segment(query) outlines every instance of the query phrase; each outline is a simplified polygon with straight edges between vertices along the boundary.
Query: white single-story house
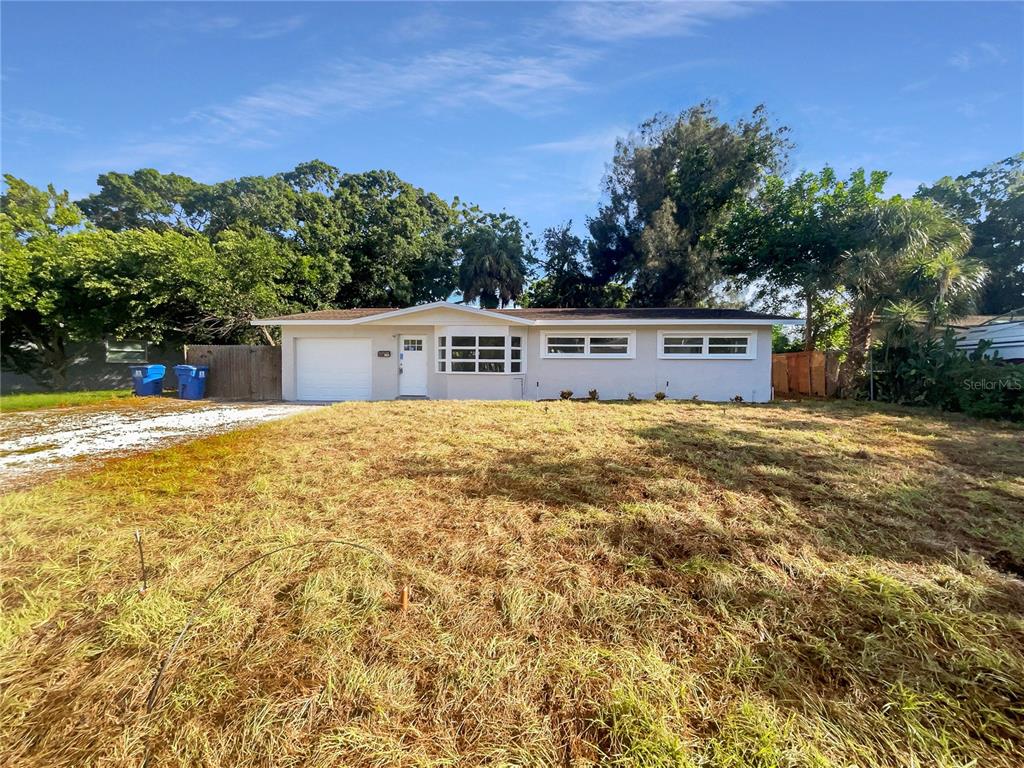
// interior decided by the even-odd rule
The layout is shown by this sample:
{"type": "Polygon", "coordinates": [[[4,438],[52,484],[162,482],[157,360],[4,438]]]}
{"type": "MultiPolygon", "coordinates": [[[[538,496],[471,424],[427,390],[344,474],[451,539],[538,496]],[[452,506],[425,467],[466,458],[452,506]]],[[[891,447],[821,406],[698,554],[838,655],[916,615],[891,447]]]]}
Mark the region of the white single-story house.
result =
{"type": "Polygon", "coordinates": [[[444,301],[405,308],[366,308],[317,311],[252,321],[254,325],[282,327],[282,397],[287,401],[385,400],[398,398],[532,400],[558,398],[563,390],[571,390],[577,398],[597,389],[600,399],[651,398],[659,391],[673,397],[725,402],[738,396],[749,403],[771,400],[771,325],[801,323],[793,318],[731,309],[655,308],[617,309],[482,309],[444,301]]]}

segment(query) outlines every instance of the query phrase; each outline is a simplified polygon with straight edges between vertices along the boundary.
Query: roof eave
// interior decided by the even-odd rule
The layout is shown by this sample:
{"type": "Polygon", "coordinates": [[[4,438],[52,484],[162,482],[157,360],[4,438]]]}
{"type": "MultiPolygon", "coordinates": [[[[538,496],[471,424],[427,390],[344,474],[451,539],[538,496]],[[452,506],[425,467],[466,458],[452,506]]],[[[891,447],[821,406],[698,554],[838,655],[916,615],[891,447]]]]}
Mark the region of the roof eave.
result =
{"type": "Polygon", "coordinates": [[[804,321],[796,318],[785,318],[781,319],[767,318],[676,318],[642,319],[633,318],[611,319],[575,319],[571,320],[553,319],[548,320],[539,319],[532,322],[537,326],[652,326],[675,325],[802,325],[804,321]]]}
{"type": "Polygon", "coordinates": [[[355,318],[345,319],[321,319],[281,318],[259,319],[251,321],[251,325],[260,326],[306,325],[356,325],[380,322],[437,309],[446,309],[503,321],[511,324],[528,326],[533,325],[533,321],[504,314],[499,312],[446,302],[439,301],[355,318]]]}
{"type": "MultiPolygon", "coordinates": [[[[704,318],[683,319],[677,318],[653,319],[620,319],[528,320],[495,313],[486,313],[490,317],[521,326],[554,327],[648,326],[683,325],[769,326],[774,325],[804,325],[804,320],[796,318],[775,319],[771,318],[730,318],[726,319],[704,318]]],[[[395,316],[391,313],[387,313],[387,317],[380,315],[374,315],[362,318],[346,319],[258,319],[250,321],[252,326],[346,326],[367,324],[368,321],[377,321],[390,319],[395,316]]]]}

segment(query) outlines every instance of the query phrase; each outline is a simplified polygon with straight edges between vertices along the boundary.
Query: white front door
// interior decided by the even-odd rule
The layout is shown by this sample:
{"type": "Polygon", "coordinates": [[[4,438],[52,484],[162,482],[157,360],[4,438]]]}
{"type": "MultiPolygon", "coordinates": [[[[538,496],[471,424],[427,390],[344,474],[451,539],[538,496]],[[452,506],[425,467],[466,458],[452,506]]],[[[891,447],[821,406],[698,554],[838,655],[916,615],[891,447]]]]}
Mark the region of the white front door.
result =
{"type": "Polygon", "coordinates": [[[427,396],[427,378],[428,370],[427,363],[426,338],[419,336],[400,336],[399,360],[399,396],[427,396]]]}

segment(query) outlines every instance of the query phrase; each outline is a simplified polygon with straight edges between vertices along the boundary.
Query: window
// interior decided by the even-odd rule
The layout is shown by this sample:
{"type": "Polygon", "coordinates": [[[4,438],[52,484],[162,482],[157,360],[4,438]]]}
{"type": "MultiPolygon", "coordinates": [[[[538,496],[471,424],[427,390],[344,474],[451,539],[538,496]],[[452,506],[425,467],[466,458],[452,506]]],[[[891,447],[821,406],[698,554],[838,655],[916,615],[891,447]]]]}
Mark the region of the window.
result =
{"type": "Polygon", "coordinates": [[[712,358],[751,359],[755,358],[752,334],[736,334],[727,336],[697,335],[686,333],[669,332],[661,331],[659,335],[658,358],[712,358]]]}
{"type": "Polygon", "coordinates": [[[663,351],[665,354],[680,355],[699,355],[703,354],[703,346],[704,338],[699,336],[695,337],[689,336],[670,336],[666,335],[663,339],[663,351]]]}
{"type": "Polygon", "coordinates": [[[107,363],[144,364],[148,361],[147,354],[149,345],[145,342],[119,341],[107,341],[106,346],[106,353],[105,358],[107,363]]]}
{"type": "Polygon", "coordinates": [[[629,336],[623,336],[621,337],[590,337],[589,342],[589,353],[592,355],[624,355],[628,353],[629,336]]]}
{"type": "Polygon", "coordinates": [[[522,369],[522,360],[521,356],[522,350],[522,338],[519,336],[511,336],[510,361],[510,373],[521,373],[522,369]]]}
{"type": "Polygon", "coordinates": [[[423,339],[403,339],[403,351],[423,351],[423,339]]]}
{"type": "Polygon", "coordinates": [[[568,335],[545,334],[544,357],[633,358],[633,334],[621,335],[568,335]]]}
{"type": "Polygon", "coordinates": [[[452,373],[485,373],[490,374],[521,373],[523,364],[522,350],[522,336],[468,336],[437,337],[437,371],[452,373]]]}
{"type": "Polygon", "coordinates": [[[748,341],[747,337],[709,337],[708,342],[708,351],[709,355],[746,355],[747,351],[748,341]]]}

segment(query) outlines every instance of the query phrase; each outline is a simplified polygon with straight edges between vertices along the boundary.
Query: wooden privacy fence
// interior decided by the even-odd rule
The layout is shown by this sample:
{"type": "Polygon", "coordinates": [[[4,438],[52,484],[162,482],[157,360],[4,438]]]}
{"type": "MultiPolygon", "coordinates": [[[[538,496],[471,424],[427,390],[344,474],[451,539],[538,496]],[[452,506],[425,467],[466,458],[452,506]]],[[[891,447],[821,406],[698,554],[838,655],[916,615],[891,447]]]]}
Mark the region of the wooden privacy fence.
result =
{"type": "Polygon", "coordinates": [[[776,396],[810,395],[817,396],[833,396],[837,390],[838,356],[836,352],[825,352],[816,350],[811,352],[797,352],[772,354],[772,384],[776,396]]]}
{"type": "Polygon", "coordinates": [[[185,347],[185,363],[191,365],[208,365],[210,369],[206,385],[206,396],[213,398],[251,400],[280,400],[282,396],[281,381],[281,347],[242,345],[190,345],[185,347]]]}

